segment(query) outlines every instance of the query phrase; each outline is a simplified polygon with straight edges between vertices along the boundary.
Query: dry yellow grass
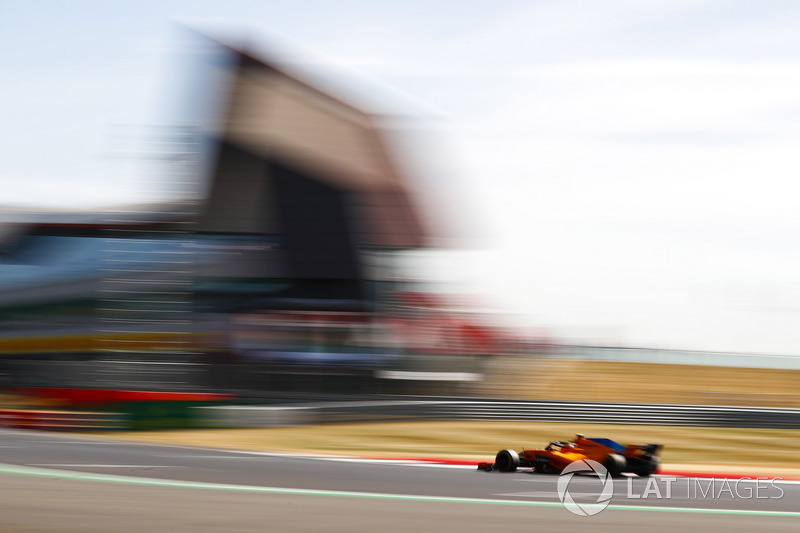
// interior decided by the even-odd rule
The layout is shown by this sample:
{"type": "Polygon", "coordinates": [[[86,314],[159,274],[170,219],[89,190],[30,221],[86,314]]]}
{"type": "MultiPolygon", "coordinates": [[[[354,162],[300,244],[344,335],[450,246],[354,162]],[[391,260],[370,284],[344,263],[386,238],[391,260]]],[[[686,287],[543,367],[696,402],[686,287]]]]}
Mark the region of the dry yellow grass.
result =
{"type": "Polygon", "coordinates": [[[788,370],[596,361],[557,360],[520,358],[499,358],[487,363],[487,379],[473,389],[474,394],[498,397],[584,401],[647,403],[660,403],[800,407],[800,371],[788,370]]]}
{"type": "Polygon", "coordinates": [[[382,458],[401,458],[426,457],[473,461],[491,460],[499,449],[509,447],[516,449],[542,447],[552,440],[567,440],[580,431],[588,436],[607,437],[623,442],[663,443],[662,468],[674,470],[686,469],[800,477],[800,469],[795,467],[794,460],[800,456],[800,430],[707,428],[625,425],[513,422],[398,422],[226,430],[195,430],[105,434],[108,438],[195,446],[266,451],[284,451],[382,458]]]}

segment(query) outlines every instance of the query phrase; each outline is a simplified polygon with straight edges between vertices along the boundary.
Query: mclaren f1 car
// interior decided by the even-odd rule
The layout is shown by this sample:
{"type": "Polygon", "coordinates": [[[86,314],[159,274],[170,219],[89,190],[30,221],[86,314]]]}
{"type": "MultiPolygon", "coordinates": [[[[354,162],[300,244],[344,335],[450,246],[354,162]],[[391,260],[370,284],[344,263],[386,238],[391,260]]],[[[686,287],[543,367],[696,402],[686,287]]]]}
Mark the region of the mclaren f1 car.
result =
{"type": "Polygon", "coordinates": [[[497,470],[501,472],[513,472],[520,468],[530,468],[539,473],[558,473],[575,461],[589,459],[593,460],[603,465],[611,476],[618,476],[628,472],[641,476],[650,476],[657,471],[659,464],[659,454],[664,446],[657,444],[632,444],[624,445],[607,438],[586,438],[581,433],[572,441],[553,441],[542,449],[523,450],[518,453],[511,449],[504,449],[497,453],[494,463],[479,463],[478,470],[497,470]]]}

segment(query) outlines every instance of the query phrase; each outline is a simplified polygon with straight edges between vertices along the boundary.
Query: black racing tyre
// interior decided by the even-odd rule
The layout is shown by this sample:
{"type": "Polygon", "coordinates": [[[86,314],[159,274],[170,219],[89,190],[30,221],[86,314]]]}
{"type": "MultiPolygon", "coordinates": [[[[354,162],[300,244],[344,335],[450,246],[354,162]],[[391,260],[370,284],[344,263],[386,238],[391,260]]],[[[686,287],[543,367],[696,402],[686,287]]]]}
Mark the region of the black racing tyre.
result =
{"type": "Polygon", "coordinates": [[[606,469],[609,474],[613,477],[619,477],[626,468],[626,461],[625,457],[619,454],[609,454],[603,462],[603,465],[606,469]]]}
{"type": "Polygon", "coordinates": [[[654,456],[648,459],[639,461],[633,469],[633,473],[641,477],[647,477],[653,474],[657,471],[659,464],[659,458],[654,456]]]}
{"type": "Polygon", "coordinates": [[[520,459],[518,454],[514,450],[506,449],[498,452],[493,466],[501,472],[514,472],[520,466],[520,459]]]}

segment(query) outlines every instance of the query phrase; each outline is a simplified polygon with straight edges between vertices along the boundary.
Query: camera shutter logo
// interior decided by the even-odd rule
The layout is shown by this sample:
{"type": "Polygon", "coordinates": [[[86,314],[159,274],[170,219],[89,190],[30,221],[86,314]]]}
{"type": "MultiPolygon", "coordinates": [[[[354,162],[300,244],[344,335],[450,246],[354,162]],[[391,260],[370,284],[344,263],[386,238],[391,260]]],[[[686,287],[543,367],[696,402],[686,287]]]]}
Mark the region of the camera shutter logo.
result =
{"type": "Polygon", "coordinates": [[[574,462],[567,466],[561,473],[557,483],[557,490],[560,501],[568,511],[580,516],[592,516],[598,514],[608,506],[613,495],[613,480],[604,466],[597,462],[589,459],[582,459],[574,462]],[[569,491],[569,484],[573,476],[578,473],[594,474],[599,478],[602,484],[602,489],[595,503],[579,504],[575,502],[569,491]]]}

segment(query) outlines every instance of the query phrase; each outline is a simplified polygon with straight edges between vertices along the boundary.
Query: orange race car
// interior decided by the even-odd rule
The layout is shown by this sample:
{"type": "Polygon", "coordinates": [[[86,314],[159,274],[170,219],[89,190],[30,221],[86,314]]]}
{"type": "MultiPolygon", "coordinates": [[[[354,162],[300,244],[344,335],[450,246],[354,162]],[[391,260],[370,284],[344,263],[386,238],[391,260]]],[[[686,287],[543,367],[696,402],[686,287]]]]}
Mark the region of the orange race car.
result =
{"type": "Polygon", "coordinates": [[[659,463],[658,455],[663,446],[658,444],[635,444],[623,445],[606,438],[586,438],[579,433],[573,442],[553,441],[543,449],[524,450],[518,453],[510,449],[501,450],[497,455],[494,463],[479,463],[478,470],[498,470],[502,472],[513,472],[522,467],[532,468],[538,473],[559,473],[575,460],[590,459],[602,464],[611,476],[618,476],[625,472],[631,472],[639,476],[649,476],[657,471],[659,463]]]}

